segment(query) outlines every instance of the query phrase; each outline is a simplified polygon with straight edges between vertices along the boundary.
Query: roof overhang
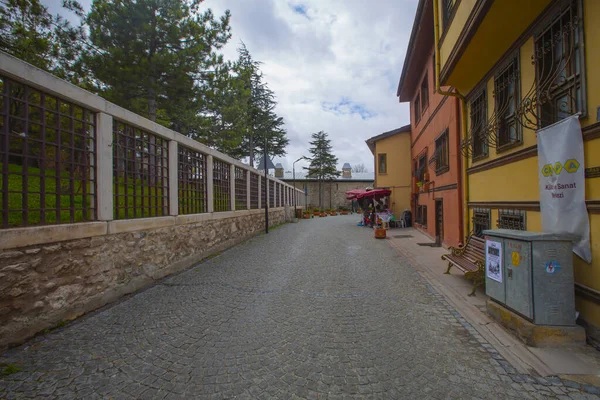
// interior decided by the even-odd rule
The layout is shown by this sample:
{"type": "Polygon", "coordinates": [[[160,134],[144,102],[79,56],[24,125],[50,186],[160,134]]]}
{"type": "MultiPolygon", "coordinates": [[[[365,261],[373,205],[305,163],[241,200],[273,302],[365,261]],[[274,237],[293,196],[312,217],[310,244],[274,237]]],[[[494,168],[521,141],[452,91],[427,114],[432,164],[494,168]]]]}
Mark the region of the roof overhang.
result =
{"type": "Polygon", "coordinates": [[[411,129],[411,125],[409,124],[404,126],[403,126],[394,130],[389,131],[370,138],[365,141],[373,155],[375,155],[375,143],[380,140],[384,139],[403,133],[410,133],[411,129]]]}
{"type": "Polygon", "coordinates": [[[420,82],[420,77],[423,70],[423,66],[426,62],[430,53],[433,49],[434,38],[433,11],[433,4],[432,0],[419,0],[409,42],[397,91],[397,95],[400,102],[404,102],[411,101],[416,87],[420,82]]]}

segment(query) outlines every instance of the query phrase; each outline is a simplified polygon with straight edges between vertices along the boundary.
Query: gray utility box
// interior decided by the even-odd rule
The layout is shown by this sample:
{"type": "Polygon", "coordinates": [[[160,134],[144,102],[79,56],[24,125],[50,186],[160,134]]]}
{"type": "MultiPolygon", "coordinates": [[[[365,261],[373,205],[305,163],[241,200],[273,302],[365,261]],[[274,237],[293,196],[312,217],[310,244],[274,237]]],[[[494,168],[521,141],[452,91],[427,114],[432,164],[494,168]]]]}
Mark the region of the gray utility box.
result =
{"type": "Polygon", "coordinates": [[[554,234],[502,229],[483,231],[486,241],[486,294],[496,301],[518,313],[535,324],[542,325],[571,326],[575,324],[575,310],[572,242],[570,238],[554,234]]]}

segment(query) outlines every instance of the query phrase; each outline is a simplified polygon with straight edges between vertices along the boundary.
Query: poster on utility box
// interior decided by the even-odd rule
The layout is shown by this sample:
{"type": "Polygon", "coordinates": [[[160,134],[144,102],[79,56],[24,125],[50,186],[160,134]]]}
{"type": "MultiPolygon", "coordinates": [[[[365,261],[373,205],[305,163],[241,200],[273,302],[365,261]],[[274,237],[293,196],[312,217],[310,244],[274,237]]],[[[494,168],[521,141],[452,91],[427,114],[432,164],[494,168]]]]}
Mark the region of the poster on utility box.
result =
{"type": "Polygon", "coordinates": [[[542,224],[542,230],[549,233],[566,234],[576,237],[573,243],[573,251],[586,262],[591,263],[591,253],[589,237],[590,233],[589,219],[585,201],[584,155],[582,134],[578,115],[574,115],[537,131],[540,201],[542,224]]]}
{"type": "Polygon", "coordinates": [[[502,243],[490,240],[486,240],[486,273],[489,278],[501,283],[503,274],[502,269],[502,243]]]}

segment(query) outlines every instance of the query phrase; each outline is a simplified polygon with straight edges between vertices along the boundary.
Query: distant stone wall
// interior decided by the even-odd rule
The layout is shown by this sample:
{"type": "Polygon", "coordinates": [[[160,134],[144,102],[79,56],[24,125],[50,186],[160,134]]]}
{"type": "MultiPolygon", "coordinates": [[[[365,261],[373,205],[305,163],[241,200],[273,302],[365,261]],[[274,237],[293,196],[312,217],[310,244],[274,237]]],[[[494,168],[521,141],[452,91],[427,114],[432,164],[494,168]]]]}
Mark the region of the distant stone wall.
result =
{"type": "MultiPolygon", "coordinates": [[[[331,208],[335,209],[341,206],[351,207],[351,201],[346,199],[346,194],[344,192],[355,189],[364,189],[369,186],[373,187],[373,182],[359,181],[335,181],[331,182],[323,182],[323,201],[322,208],[326,209],[331,208]]],[[[311,181],[296,181],[296,188],[303,190],[305,185],[307,185],[309,198],[308,199],[309,207],[319,207],[319,183],[311,181]]],[[[293,185],[292,181],[286,180],[287,183],[293,185]]]]}
{"type": "MultiPolygon", "coordinates": [[[[70,320],[118,299],[122,296],[145,287],[166,276],[190,267],[204,258],[238,243],[264,230],[264,209],[235,212],[108,222],[104,223],[94,222],[87,238],[84,230],[71,240],[51,241],[59,235],[41,226],[35,240],[40,244],[7,248],[0,252],[0,349],[22,342],[38,332],[57,326],[61,321],[70,320]],[[106,225],[104,233],[97,228],[99,223],[106,225]],[[44,235],[48,242],[39,243],[44,235]]],[[[291,209],[278,208],[269,210],[269,225],[277,225],[286,221],[291,214],[291,209]]],[[[19,235],[19,230],[3,232],[8,241],[17,244],[27,239],[19,235]]],[[[81,224],[73,224],[73,228],[81,230],[81,224]]]]}

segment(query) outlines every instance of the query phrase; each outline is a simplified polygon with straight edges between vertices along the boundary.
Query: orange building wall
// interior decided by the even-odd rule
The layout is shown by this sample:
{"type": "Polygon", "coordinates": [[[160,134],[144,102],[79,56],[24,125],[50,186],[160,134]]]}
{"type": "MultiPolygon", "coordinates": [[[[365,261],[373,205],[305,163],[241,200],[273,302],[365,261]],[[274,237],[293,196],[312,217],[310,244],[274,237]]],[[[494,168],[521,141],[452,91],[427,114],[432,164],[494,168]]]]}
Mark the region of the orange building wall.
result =
{"type": "MultiPolygon", "coordinates": [[[[436,237],[435,227],[435,199],[443,199],[443,234],[442,243],[446,245],[455,246],[463,242],[461,231],[461,175],[460,156],[458,146],[460,139],[460,120],[458,110],[459,104],[456,98],[443,96],[435,93],[433,61],[433,49],[431,49],[427,63],[424,67],[419,83],[427,73],[429,92],[429,104],[417,123],[415,119],[414,101],[418,93],[414,93],[411,103],[411,159],[413,163],[416,157],[427,147],[427,171],[430,177],[430,191],[426,193],[422,192],[417,195],[417,203],[414,194],[411,198],[411,207],[413,214],[413,221],[416,217],[416,205],[427,205],[427,226],[414,225],[432,238],[436,237]],[[435,140],[445,129],[449,129],[449,171],[436,176],[434,165],[429,166],[429,161],[435,151],[435,140]],[[444,189],[437,192],[437,188],[444,189]]],[[[420,82],[417,88],[420,90],[420,82]]]]}

